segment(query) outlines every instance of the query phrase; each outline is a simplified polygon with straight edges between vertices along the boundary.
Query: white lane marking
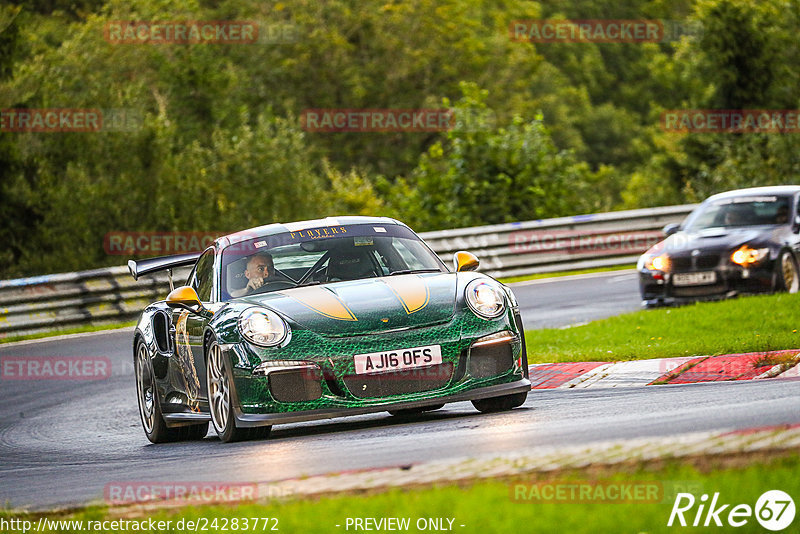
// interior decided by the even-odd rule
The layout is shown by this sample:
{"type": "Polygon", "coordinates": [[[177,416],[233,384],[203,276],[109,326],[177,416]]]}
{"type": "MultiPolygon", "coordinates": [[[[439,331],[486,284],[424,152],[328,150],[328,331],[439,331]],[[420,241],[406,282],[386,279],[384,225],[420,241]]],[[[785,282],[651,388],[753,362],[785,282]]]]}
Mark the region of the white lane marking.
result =
{"type": "Polygon", "coordinates": [[[619,276],[615,277],[608,281],[608,283],[615,283],[624,282],[629,280],[634,277],[637,273],[634,271],[633,272],[629,272],[619,276]]]}
{"type": "Polygon", "coordinates": [[[98,331],[69,334],[59,335],[35,339],[23,340],[14,342],[0,343],[0,351],[5,347],[9,347],[32,344],[80,338],[106,334],[114,332],[133,332],[135,329],[134,325],[129,327],[124,327],[98,331]]]}
{"type": "Polygon", "coordinates": [[[517,282],[506,284],[512,287],[542,284],[581,279],[586,279],[608,277],[619,277],[620,279],[629,277],[632,274],[636,273],[636,269],[626,269],[622,270],[594,273],[588,273],[547,278],[532,280],[517,282]],[[622,272],[625,276],[620,276],[622,272]]]}

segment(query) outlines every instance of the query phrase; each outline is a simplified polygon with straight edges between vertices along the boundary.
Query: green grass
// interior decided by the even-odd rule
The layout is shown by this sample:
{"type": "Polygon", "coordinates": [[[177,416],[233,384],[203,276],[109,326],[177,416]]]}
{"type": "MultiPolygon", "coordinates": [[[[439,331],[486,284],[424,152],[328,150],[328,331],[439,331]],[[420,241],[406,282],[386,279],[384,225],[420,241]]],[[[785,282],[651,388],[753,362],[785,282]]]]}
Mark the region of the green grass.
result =
{"type": "MultiPolygon", "coordinates": [[[[347,518],[411,518],[411,532],[418,531],[413,525],[420,518],[453,518],[453,531],[465,533],[502,532],[568,532],[572,534],[589,533],[646,532],[651,533],[681,531],[680,527],[666,528],[676,492],[689,490],[697,499],[695,507],[684,515],[691,524],[701,494],[720,493],[718,504],[731,504],[721,516],[723,522],[732,507],[738,504],[753,506],[764,491],[779,489],[797,498],[800,491],[800,481],[796,474],[800,463],[796,454],[766,459],[742,459],[726,466],[712,457],[695,462],[700,468],[674,461],[658,467],[637,466],[615,472],[592,471],[588,473],[577,471],[544,477],[481,481],[469,484],[411,489],[407,488],[368,494],[345,494],[321,498],[234,506],[206,506],[124,514],[125,518],[137,517],[176,522],[204,518],[210,524],[215,517],[220,527],[225,518],[277,518],[278,531],[307,534],[355,531],[345,529],[347,518]],[[593,481],[603,481],[620,484],[633,483],[654,483],[662,488],[654,502],[560,502],[512,499],[517,484],[555,481],[575,484],[593,481]]],[[[96,508],[62,516],[61,519],[101,520],[120,517],[119,511],[96,508]]],[[[753,516],[746,525],[735,530],[739,532],[764,532],[753,516]]],[[[22,516],[0,511],[0,517],[37,519],[35,515],[22,516]]],[[[717,531],[728,531],[730,526],[713,528],[717,531]]],[[[788,532],[800,522],[797,517],[788,532]]]]}
{"type": "Polygon", "coordinates": [[[92,325],[88,325],[66,329],[19,336],[12,336],[0,338],[0,344],[26,340],[37,339],[70,334],[92,332],[130,327],[135,325],[137,321],[128,321],[126,322],[117,322],[105,324],[92,325]]]}
{"type": "Polygon", "coordinates": [[[639,311],[592,322],[585,325],[568,328],[527,331],[526,335],[529,363],[580,361],[608,361],[751,352],[800,348],[800,322],[797,311],[800,307],[800,294],[778,294],[774,295],[745,297],[718,302],[699,303],[682,307],[639,311]]]}
{"type": "Polygon", "coordinates": [[[506,284],[525,281],[552,278],[582,274],[596,273],[601,272],[609,272],[633,269],[637,266],[634,264],[630,264],[628,265],[624,265],[612,266],[588,269],[571,270],[548,273],[540,273],[528,275],[512,277],[506,277],[496,278],[501,282],[506,284]]]}

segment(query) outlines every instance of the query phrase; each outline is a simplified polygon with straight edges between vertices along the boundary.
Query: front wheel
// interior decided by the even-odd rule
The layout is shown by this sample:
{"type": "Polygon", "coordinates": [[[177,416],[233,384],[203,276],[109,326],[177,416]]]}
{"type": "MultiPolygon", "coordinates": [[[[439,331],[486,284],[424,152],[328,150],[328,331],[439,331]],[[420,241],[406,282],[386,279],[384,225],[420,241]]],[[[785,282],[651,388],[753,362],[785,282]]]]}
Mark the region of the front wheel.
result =
{"type": "Polygon", "coordinates": [[[527,392],[520,393],[471,401],[474,407],[479,411],[483,413],[487,413],[505,411],[521,406],[525,401],[527,397],[527,392]]]}
{"type": "Polygon", "coordinates": [[[800,277],[797,264],[794,258],[790,252],[784,251],[779,258],[778,289],[790,293],[797,293],[800,288],[800,277]]]}
{"type": "Polygon", "coordinates": [[[135,368],[137,395],[140,417],[144,431],[149,441],[153,443],[164,443],[185,440],[196,440],[203,439],[208,432],[208,423],[169,428],[166,424],[160,407],[153,369],[145,343],[140,341],[137,346],[136,351],[135,368]]]}
{"type": "Polygon", "coordinates": [[[218,344],[214,341],[210,344],[207,362],[207,388],[209,407],[213,426],[222,442],[231,442],[263,438],[267,437],[271,430],[271,426],[265,426],[246,428],[238,428],[235,423],[233,399],[232,376],[227,362],[218,344]]]}

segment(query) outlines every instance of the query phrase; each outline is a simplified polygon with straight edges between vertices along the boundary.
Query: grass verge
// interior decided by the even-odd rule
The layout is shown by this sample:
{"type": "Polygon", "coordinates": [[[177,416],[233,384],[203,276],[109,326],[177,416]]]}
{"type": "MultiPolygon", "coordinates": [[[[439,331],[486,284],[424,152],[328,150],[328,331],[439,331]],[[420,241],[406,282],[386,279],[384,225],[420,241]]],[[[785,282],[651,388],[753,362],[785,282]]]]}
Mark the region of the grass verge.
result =
{"type": "MultiPolygon", "coordinates": [[[[695,507],[683,514],[689,525],[694,520],[702,494],[711,495],[719,491],[718,505],[730,504],[719,517],[724,523],[732,507],[744,503],[752,509],[763,492],[779,489],[797,498],[800,482],[796,475],[800,462],[796,452],[773,456],[753,455],[732,463],[729,459],[710,457],[617,467],[612,471],[596,469],[533,475],[502,480],[496,479],[422,488],[404,488],[366,494],[345,494],[302,500],[232,506],[200,506],[140,513],[101,508],[63,514],[53,519],[81,521],[85,531],[89,521],[105,521],[122,517],[128,520],[146,518],[155,521],[171,521],[171,527],[162,531],[188,532],[187,521],[201,524],[199,531],[234,531],[233,518],[238,520],[235,530],[252,530],[252,519],[247,529],[243,525],[244,518],[275,518],[265,522],[260,519],[256,531],[271,530],[309,534],[354,531],[352,524],[347,528],[349,518],[409,518],[409,531],[418,532],[417,522],[434,518],[454,532],[567,532],[574,533],[660,532],[681,531],[680,527],[667,528],[667,524],[678,492],[688,492],[696,497],[695,507]],[[615,494],[632,485],[655,487],[657,491],[623,501],[615,494]],[[571,499],[572,487],[594,487],[589,498],[582,501],[571,499]],[[548,484],[552,489],[563,488],[562,499],[554,492],[548,501],[545,488],[548,484]],[[182,519],[184,528],[176,528],[182,519]]],[[[755,517],[751,515],[737,532],[764,532],[755,517]]],[[[13,514],[0,511],[0,518],[28,519],[36,524],[38,516],[13,514]]],[[[58,532],[79,532],[74,523],[73,528],[51,529],[58,532]]],[[[105,532],[128,532],[128,530],[108,528],[105,532]]]]}
{"type": "Polygon", "coordinates": [[[577,361],[610,361],[703,355],[711,355],[800,348],[799,322],[796,311],[800,305],[800,293],[744,297],[718,302],[699,303],[682,307],[639,311],[609,318],[570,328],[527,331],[526,336],[529,363],[543,363],[577,361]]]}
{"type": "Polygon", "coordinates": [[[73,328],[58,330],[50,332],[44,332],[33,334],[0,338],[0,344],[35,339],[39,339],[63,335],[91,332],[116,329],[134,326],[137,321],[133,321],[109,323],[107,324],[87,325],[73,328]]]}
{"type": "Polygon", "coordinates": [[[635,269],[635,264],[624,265],[612,266],[588,269],[571,270],[548,273],[540,273],[528,275],[512,277],[503,277],[497,279],[504,284],[533,280],[560,277],[573,275],[626,270],[635,269]]]}

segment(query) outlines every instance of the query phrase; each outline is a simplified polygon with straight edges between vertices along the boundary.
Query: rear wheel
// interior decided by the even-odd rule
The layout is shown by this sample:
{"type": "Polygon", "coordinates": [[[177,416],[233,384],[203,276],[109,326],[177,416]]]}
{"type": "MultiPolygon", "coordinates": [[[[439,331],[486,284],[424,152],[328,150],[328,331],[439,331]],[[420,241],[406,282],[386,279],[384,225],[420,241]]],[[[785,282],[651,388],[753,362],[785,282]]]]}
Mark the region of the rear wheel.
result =
{"type": "Polygon", "coordinates": [[[483,413],[506,411],[521,406],[525,402],[528,392],[522,392],[522,393],[476,400],[471,401],[474,407],[478,410],[483,413]]]}
{"type": "Polygon", "coordinates": [[[218,435],[223,442],[230,442],[264,438],[268,436],[271,430],[271,426],[265,426],[246,428],[240,428],[235,425],[232,383],[232,374],[229,369],[229,365],[218,344],[214,340],[209,347],[207,363],[207,376],[208,400],[213,426],[218,435]]]}
{"type": "Polygon", "coordinates": [[[794,258],[790,252],[784,251],[780,257],[778,266],[779,268],[778,278],[779,284],[779,289],[791,293],[797,293],[800,288],[800,276],[798,273],[798,267],[794,258]]]}
{"type": "Polygon", "coordinates": [[[395,410],[390,410],[387,412],[393,416],[401,416],[418,415],[425,412],[437,410],[443,408],[444,404],[435,405],[417,408],[411,408],[395,410]]]}
{"type": "Polygon", "coordinates": [[[163,443],[184,440],[195,440],[202,439],[208,432],[208,423],[171,428],[167,426],[160,407],[154,374],[148,351],[144,342],[140,341],[137,346],[136,352],[135,367],[137,394],[140,416],[144,431],[148,439],[153,443],[163,443]]]}

